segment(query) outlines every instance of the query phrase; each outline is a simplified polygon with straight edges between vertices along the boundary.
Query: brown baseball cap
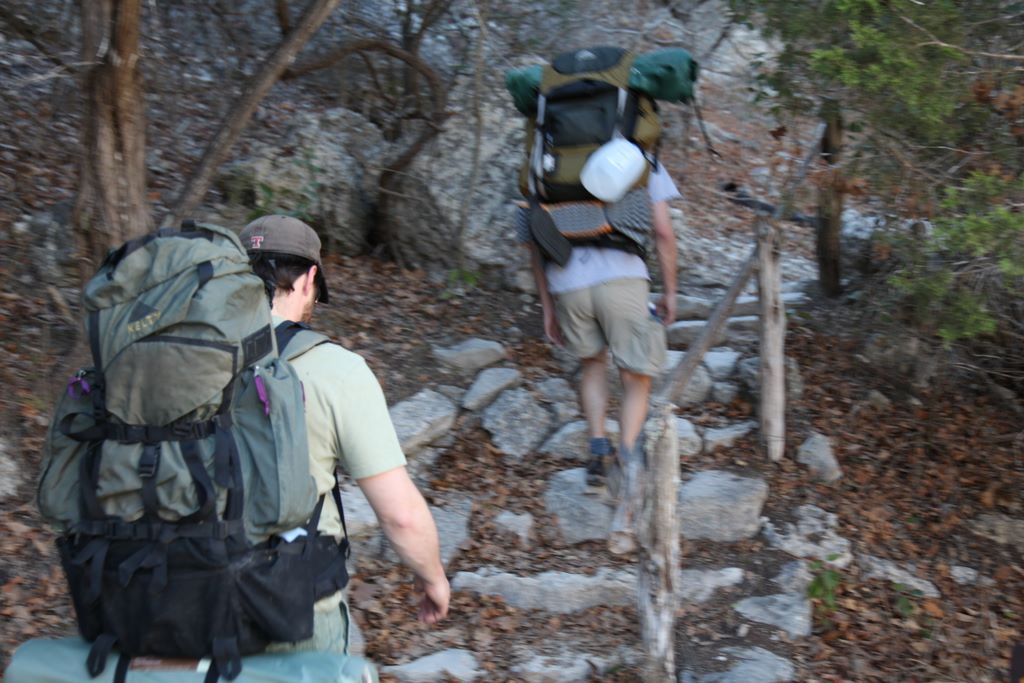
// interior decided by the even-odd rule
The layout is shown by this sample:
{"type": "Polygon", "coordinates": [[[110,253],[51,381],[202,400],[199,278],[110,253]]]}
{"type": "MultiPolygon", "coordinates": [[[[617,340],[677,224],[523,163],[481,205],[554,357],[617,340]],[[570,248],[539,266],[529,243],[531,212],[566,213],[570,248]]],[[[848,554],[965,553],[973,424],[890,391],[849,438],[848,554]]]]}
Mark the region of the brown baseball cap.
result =
{"type": "Polygon", "coordinates": [[[320,255],[321,242],[315,231],[307,224],[296,218],[283,215],[265,215],[249,223],[240,233],[240,239],[250,256],[257,253],[282,254],[301,257],[310,261],[318,266],[315,280],[318,290],[318,301],[327,303],[329,298],[320,255]]]}

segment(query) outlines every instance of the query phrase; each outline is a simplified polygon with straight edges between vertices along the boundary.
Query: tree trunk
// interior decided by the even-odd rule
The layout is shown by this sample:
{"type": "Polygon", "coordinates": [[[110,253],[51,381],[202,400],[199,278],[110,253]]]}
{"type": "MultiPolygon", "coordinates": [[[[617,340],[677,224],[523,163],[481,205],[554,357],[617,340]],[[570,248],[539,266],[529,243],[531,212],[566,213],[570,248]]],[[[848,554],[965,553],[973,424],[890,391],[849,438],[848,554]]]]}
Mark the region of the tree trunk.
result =
{"type": "Polygon", "coordinates": [[[778,461],[783,457],[785,446],[785,372],[784,343],[786,320],[781,294],[781,270],[780,266],[781,236],[777,223],[759,217],[759,249],[759,292],[761,307],[760,334],[760,427],[762,443],[771,461],[778,461]]]}
{"type": "Polygon", "coordinates": [[[342,0],[312,0],[296,24],[263,66],[246,86],[243,94],[235,103],[207,148],[196,171],[179,197],[172,211],[164,218],[163,225],[174,225],[187,216],[201,203],[217,169],[248,122],[259,103],[292,62],[298,53],[342,0]]]}
{"type": "Polygon", "coordinates": [[[657,401],[651,410],[657,429],[657,437],[652,439],[651,460],[644,499],[644,514],[640,529],[640,549],[638,567],[638,605],[645,655],[642,679],[645,683],[661,683],[675,680],[674,629],[679,569],[679,527],[677,515],[677,502],[679,479],[679,454],[673,407],[670,403],[657,401]]]}
{"type": "Polygon", "coordinates": [[[146,195],[145,162],[145,115],[139,68],[139,53],[141,0],[86,0],[81,3],[83,46],[83,62],[90,64],[85,73],[83,87],[87,104],[83,127],[83,153],[73,221],[85,272],[100,261],[108,248],[135,236],[148,232],[153,227],[146,195]]]}
{"type": "Polygon", "coordinates": [[[843,201],[843,194],[841,190],[840,173],[837,166],[842,142],[842,122],[837,102],[828,101],[822,109],[822,115],[826,126],[821,145],[821,156],[833,170],[825,183],[818,191],[817,257],[819,272],[819,279],[823,292],[830,297],[838,296],[841,292],[840,277],[840,239],[842,223],[843,201]]]}

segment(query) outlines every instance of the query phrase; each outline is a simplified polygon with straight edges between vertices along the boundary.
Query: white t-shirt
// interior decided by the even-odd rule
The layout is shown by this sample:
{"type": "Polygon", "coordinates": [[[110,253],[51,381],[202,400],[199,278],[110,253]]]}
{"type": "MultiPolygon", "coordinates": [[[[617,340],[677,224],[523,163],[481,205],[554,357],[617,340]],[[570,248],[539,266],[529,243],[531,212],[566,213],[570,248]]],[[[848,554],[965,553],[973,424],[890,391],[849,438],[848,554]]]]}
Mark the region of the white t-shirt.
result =
{"type": "MultiPolygon", "coordinates": [[[[569,261],[562,267],[550,262],[546,266],[545,270],[549,290],[553,295],[585,288],[616,279],[650,279],[649,272],[643,259],[638,256],[619,249],[605,248],[589,246],[577,246],[572,249],[569,261]]],[[[662,164],[658,163],[648,176],[648,191],[652,204],[681,197],[676,185],[662,164]]]]}

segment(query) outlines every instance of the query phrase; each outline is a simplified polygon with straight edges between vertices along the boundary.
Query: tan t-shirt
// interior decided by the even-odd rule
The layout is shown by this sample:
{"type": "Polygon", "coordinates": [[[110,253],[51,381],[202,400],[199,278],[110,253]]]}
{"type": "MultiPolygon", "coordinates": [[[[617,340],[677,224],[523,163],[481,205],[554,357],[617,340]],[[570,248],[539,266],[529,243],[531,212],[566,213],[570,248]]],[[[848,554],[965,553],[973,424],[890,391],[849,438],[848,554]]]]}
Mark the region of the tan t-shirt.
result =
{"type": "Polygon", "coordinates": [[[327,493],[318,529],[339,539],[342,532],[338,513],[330,491],[335,482],[333,471],[338,464],[355,480],[383,473],[406,464],[380,384],[362,357],[333,343],[326,343],[317,346],[291,361],[303,384],[312,473],[319,496],[327,493]]]}

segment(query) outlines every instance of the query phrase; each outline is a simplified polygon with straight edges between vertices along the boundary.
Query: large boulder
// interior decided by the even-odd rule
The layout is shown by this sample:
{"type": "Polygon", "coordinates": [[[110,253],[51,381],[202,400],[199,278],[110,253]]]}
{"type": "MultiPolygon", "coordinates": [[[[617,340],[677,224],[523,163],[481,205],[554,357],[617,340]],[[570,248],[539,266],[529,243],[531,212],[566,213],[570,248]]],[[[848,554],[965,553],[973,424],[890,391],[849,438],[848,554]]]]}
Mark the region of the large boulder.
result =
{"type": "Polygon", "coordinates": [[[373,208],[377,200],[377,185],[380,165],[392,153],[378,128],[358,113],[345,109],[334,109],[321,113],[300,113],[295,115],[292,125],[268,143],[256,144],[250,156],[233,164],[217,179],[217,183],[233,202],[246,204],[259,213],[286,212],[304,219],[320,231],[327,249],[346,254],[358,254],[365,249],[373,208]]]}
{"type": "Polygon", "coordinates": [[[441,133],[420,152],[403,174],[399,193],[389,199],[388,214],[401,238],[403,256],[411,263],[434,263],[451,264],[459,245],[456,237],[464,209],[466,213],[465,229],[461,236],[461,245],[469,267],[496,267],[512,270],[526,262],[515,243],[513,223],[516,208],[511,201],[520,197],[517,187],[518,168],[524,156],[524,129],[522,118],[511,105],[501,78],[485,79],[479,98],[481,131],[476,178],[473,182],[475,121],[467,105],[473,100],[472,77],[458,78],[447,96],[450,103],[465,103],[466,109],[449,119],[441,133]]]}

